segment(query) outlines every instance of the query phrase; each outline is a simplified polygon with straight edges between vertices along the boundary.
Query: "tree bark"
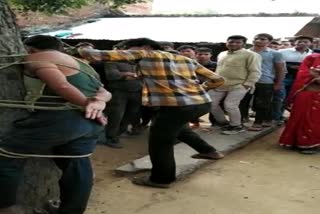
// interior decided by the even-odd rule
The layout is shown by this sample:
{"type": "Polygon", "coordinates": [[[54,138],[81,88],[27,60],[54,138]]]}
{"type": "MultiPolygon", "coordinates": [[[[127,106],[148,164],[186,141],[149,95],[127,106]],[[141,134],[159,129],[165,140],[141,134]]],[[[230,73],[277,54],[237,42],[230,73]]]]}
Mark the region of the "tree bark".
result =
{"type": "MultiPolygon", "coordinates": [[[[57,184],[59,172],[51,160],[43,159],[34,159],[32,160],[28,160],[25,170],[24,182],[22,183],[17,197],[18,199],[18,203],[30,208],[40,207],[49,199],[55,199],[59,196],[57,184]]],[[[25,51],[21,39],[19,30],[15,22],[15,17],[8,5],[6,0],[0,0],[0,64],[13,62],[20,58],[3,58],[3,56],[15,54],[23,54],[25,51]]],[[[1,70],[0,71],[0,100],[22,100],[25,93],[22,78],[22,67],[17,65],[1,70]]],[[[28,113],[27,111],[18,109],[2,108],[0,110],[0,138],[8,131],[9,131],[12,126],[13,121],[18,118],[25,117],[28,113]]],[[[31,213],[30,211],[26,213],[31,213]]]]}

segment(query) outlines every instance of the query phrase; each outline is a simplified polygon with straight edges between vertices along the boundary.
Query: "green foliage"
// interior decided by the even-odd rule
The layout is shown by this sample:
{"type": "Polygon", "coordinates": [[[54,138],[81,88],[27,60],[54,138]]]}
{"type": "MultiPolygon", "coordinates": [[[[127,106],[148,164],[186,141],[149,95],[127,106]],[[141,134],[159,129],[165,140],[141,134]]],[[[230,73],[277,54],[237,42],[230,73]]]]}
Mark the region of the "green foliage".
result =
{"type": "Polygon", "coordinates": [[[66,9],[71,8],[79,8],[93,1],[103,3],[108,5],[113,8],[118,8],[124,5],[138,3],[146,1],[144,0],[9,0],[10,3],[17,8],[26,11],[38,11],[50,14],[57,13],[62,13],[66,11],[66,9]]]}
{"type": "Polygon", "coordinates": [[[114,9],[119,8],[125,5],[139,3],[145,2],[148,0],[95,0],[101,3],[107,4],[114,9]]]}
{"type": "Polygon", "coordinates": [[[79,8],[82,6],[87,4],[87,0],[9,0],[14,6],[25,11],[38,11],[47,13],[51,14],[56,13],[63,13],[68,8],[79,8]]]}

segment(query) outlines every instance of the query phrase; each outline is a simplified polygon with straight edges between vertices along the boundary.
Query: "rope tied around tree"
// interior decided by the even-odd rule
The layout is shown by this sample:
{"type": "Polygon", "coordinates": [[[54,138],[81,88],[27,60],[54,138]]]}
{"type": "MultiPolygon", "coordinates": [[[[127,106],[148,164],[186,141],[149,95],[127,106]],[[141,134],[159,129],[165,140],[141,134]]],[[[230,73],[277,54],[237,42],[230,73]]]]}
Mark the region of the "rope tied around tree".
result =
{"type": "MultiPolygon", "coordinates": [[[[0,100],[0,107],[15,108],[23,108],[28,109],[32,111],[36,110],[73,110],[71,109],[83,110],[83,108],[81,107],[68,102],[63,103],[55,102],[44,102],[33,100],[34,101],[30,101],[22,100],[24,101],[12,100],[0,100]],[[52,105],[54,106],[49,106],[52,105]]],[[[69,68],[75,70],[79,70],[79,68],[77,68],[63,64],[50,61],[29,61],[25,62],[21,60],[17,60],[11,63],[0,63],[0,71],[15,65],[22,65],[36,63],[50,62],[58,66],[69,68]]],[[[36,95],[38,99],[41,98],[51,98],[55,99],[58,98],[62,98],[59,96],[47,96],[42,94],[42,92],[45,86],[44,82],[43,85],[42,89],[40,89],[39,93],[32,95],[36,95]]],[[[5,58],[24,57],[30,55],[28,54],[17,54],[13,55],[6,55],[0,57],[5,58]]],[[[92,78],[96,79],[102,87],[102,83],[98,80],[98,76],[94,76],[94,75],[86,71],[81,70],[88,75],[92,78]]],[[[75,59],[79,62],[81,60],[75,59]]],[[[27,78],[25,75],[25,79],[27,78]]]]}

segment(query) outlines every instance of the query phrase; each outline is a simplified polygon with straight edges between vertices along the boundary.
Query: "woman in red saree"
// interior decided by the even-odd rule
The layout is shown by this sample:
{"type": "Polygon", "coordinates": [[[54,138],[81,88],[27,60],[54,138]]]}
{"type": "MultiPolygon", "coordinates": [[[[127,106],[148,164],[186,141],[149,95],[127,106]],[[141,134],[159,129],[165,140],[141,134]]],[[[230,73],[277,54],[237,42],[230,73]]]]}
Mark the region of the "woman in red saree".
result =
{"type": "Polygon", "coordinates": [[[292,104],[292,101],[293,95],[307,83],[312,79],[312,76],[310,74],[310,68],[313,67],[318,67],[316,66],[320,65],[320,53],[313,53],[305,58],[301,64],[294,83],[292,87],[288,96],[287,101],[290,104],[292,104]]]}
{"type": "Polygon", "coordinates": [[[305,59],[305,60],[301,66],[296,80],[290,94],[288,101],[292,107],[290,117],[280,138],[279,143],[281,146],[299,149],[303,153],[312,154],[317,152],[320,147],[320,103],[320,54],[314,54],[305,59]]]}

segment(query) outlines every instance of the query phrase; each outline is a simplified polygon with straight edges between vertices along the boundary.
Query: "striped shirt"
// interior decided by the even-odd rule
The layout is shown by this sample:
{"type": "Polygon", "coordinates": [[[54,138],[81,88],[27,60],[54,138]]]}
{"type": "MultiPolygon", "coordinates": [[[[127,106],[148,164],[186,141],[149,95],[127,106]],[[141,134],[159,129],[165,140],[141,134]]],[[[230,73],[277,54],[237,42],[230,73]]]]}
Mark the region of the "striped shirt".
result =
{"type": "Polygon", "coordinates": [[[199,74],[211,80],[215,81],[220,80],[221,77],[201,65],[195,61],[186,57],[161,51],[131,50],[102,51],[98,50],[81,48],[79,52],[81,56],[90,61],[135,61],[138,65],[139,75],[143,80],[144,84],[142,98],[143,104],[149,106],[182,106],[203,104],[212,102],[209,96],[199,83],[196,74],[199,74]]]}

